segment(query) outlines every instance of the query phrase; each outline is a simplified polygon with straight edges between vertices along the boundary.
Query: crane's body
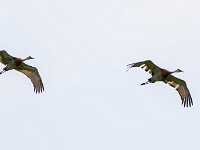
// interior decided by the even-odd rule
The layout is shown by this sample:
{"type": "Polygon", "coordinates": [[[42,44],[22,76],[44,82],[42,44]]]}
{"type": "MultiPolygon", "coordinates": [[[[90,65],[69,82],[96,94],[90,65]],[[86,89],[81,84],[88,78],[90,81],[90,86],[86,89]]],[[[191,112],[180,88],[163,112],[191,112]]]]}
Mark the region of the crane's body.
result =
{"type": "Polygon", "coordinates": [[[151,60],[145,60],[147,61],[143,61],[135,63],[134,63],[127,65],[129,69],[133,67],[140,67],[145,70],[145,71],[150,73],[152,76],[153,77],[149,78],[147,82],[140,84],[143,85],[150,83],[154,83],[158,81],[163,81],[163,82],[168,84],[176,89],[181,97],[182,103],[184,106],[185,107],[191,106],[193,105],[193,101],[192,100],[191,95],[184,80],[182,80],[171,75],[171,74],[180,72],[184,72],[182,70],[178,69],[174,71],[169,71],[165,69],[163,69],[154,64],[151,60]]]}
{"type": "Polygon", "coordinates": [[[32,82],[34,87],[34,91],[37,93],[41,93],[44,89],[43,83],[38,71],[37,68],[30,66],[24,63],[24,61],[32,59],[35,59],[30,56],[26,57],[28,58],[23,59],[15,57],[12,56],[8,54],[5,50],[1,50],[0,53],[0,62],[6,66],[0,73],[1,74],[7,71],[14,69],[26,75],[32,82]]]}

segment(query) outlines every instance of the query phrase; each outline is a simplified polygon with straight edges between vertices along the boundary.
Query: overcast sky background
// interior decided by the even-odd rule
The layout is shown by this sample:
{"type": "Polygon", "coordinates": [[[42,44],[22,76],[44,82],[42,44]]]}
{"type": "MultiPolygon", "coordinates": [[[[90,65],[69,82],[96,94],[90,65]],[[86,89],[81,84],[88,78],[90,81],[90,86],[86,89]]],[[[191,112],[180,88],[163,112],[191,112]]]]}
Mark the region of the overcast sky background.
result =
{"type": "MultiPolygon", "coordinates": [[[[9,54],[23,58],[30,55],[37,58],[26,63],[37,67],[43,80],[45,91],[41,94],[35,94],[30,80],[22,74],[15,71],[10,71],[0,76],[1,89],[0,108],[0,149],[5,150],[148,150],[161,150],[177,149],[186,150],[190,149],[195,150],[200,150],[200,115],[199,86],[200,40],[200,0],[194,0],[75,0],[71,1],[61,0],[36,0],[32,1],[22,0],[1,0],[0,5],[0,49],[5,49],[9,54]],[[146,81],[151,76],[141,69],[135,68],[126,73],[126,65],[133,62],[141,61],[151,58],[158,66],[172,70],[179,68],[185,72],[175,75],[186,81],[194,102],[194,106],[190,108],[183,107],[178,93],[172,88],[162,83],[148,85],[141,87],[140,84],[146,81]]],[[[4,65],[0,65],[1,70],[4,65]]]]}

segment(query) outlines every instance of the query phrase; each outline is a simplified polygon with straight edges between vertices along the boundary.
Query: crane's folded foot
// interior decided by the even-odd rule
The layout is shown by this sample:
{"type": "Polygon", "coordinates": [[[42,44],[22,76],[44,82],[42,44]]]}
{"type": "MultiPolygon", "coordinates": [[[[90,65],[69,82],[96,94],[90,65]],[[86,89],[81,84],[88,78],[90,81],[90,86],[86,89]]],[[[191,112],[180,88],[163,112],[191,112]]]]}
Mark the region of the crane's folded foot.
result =
{"type": "Polygon", "coordinates": [[[6,71],[4,70],[0,72],[0,74],[4,73],[6,71]]]}
{"type": "Polygon", "coordinates": [[[148,81],[146,82],[141,84],[141,86],[144,85],[148,84],[150,82],[148,81]]]}
{"type": "Polygon", "coordinates": [[[127,71],[133,67],[134,63],[130,64],[127,65],[127,70],[125,71],[127,71]]]}

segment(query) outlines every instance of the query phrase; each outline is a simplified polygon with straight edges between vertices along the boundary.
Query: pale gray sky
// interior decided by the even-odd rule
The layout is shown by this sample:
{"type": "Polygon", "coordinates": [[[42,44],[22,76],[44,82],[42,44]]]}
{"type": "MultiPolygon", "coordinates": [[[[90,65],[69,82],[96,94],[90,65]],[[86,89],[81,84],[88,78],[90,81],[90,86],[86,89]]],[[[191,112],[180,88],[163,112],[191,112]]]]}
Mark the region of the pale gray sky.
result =
{"type": "MultiPolygon", "coordinates": [[[[41,94],[34,94],[31,82],[24,75],[14,71],[10,71],[0,76],[1,89],[0,112],[0,149],[5,150],[148,150],[170,150],[177,149],[186,150],[190,149],[195,150],[200,150],[199,138],[200,134],[200,103],[198,94],[200,79],[198,78],[200,61],[199,57],[200,13],[200,2],[196,0],[96,0],[75,0],[71,1],[59,0],[36,0],[32,1],[22,0],[1,0],[0,5],[0,38],[0,49],[4,49],[13,56],[25,57],[30,55],[36,59],[26,63],[38,67],[46,90],[41,94]],[[193,98],[194,106],[190,108],[184,108],[177,92],[172,88],[162,83],[158,83],[141,87],[140,84],[148,79],[149,75],[140,69],[135,68],[126,73],[126,65],[133,62],[140,61],[150,59],[161,67],[171,70],[179,68],[184,70],[184,74],[177,74],[176,76],[184,79],[187,83],[193,98]]],[[[4,65],[0,65],[1,70],[4,65]]]]}

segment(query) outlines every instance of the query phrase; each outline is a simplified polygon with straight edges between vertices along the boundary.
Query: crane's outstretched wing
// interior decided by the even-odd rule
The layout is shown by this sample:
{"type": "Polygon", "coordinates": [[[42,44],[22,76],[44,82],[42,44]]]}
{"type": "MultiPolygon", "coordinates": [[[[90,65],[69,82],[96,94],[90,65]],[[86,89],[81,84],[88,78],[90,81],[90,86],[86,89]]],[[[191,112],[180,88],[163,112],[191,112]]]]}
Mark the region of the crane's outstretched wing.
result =
{"type": "Polygon", "coordinates": [[[14,58],[5,51],[6,50],[1,50],[0,53],[0,62],[5,65],[14,58]]]}
{"type": "Polygon", "coordinates": [[[42,81],[42,80],[37,69],[37,68],[30,66],[24,63],[20,64],[16,69],[18,71],[26,75],[32,82],[34,87],[34,91],[37,93],[42,93],[40,92],[44,91],[44,87],[42,81]]]}
{"type": "Polygon", "coordinates": [[[193,104],[192,98],[190,93],[188,89],[185,81],[175,77],[171,75],[170,75],[163,81],[166,83],[175,88],[178,92],[181,98],[182,102],[183,105],[187,107],[190,106],[190,108],[193,104]]]}
{"type": "Polygon", "coordinates": [[[135,67],[142,67],[140,68],[145,69],[146,72],[148,72],[153,76],[155,74],[157,74],[161,72],[161,68],[156,65],[150,60],[145,60],[147,61],[143,61],[135,63],[129,64],[127,65],[129,70],[130,68],[135,67]]]}

